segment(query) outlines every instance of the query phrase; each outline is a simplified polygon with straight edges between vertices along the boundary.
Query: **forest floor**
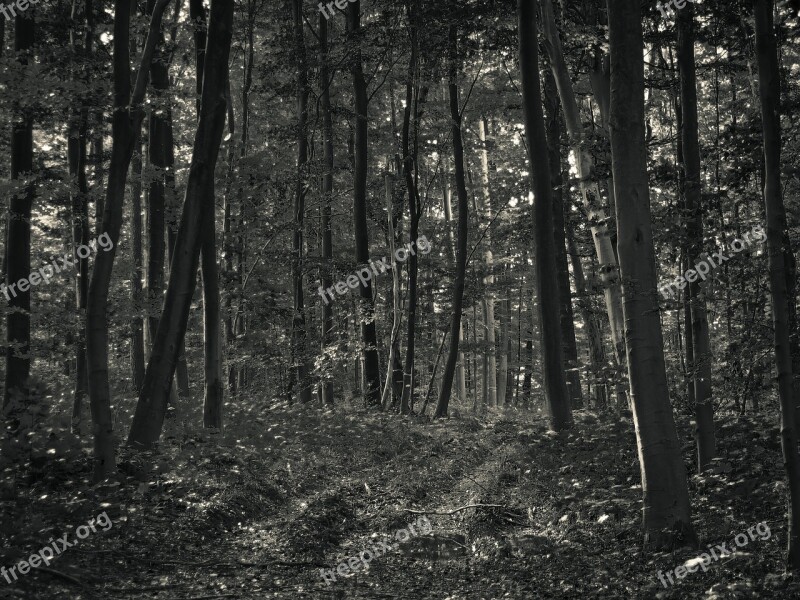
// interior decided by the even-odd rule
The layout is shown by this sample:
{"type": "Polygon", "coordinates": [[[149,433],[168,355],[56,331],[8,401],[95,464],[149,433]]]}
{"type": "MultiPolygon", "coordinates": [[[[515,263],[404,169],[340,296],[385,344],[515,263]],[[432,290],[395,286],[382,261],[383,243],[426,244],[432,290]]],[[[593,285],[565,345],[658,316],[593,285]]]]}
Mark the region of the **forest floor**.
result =
{"type": "MultiPolygon", "coordinates": [[[[513,410],[492,413],[484,419],[453,419],[436,422],[361,411],[331,412],[284,406],[244,411],[249,402],[232,404],[226,433],[213,440],[170,419],[159,454],[145,459],[121,455],[121,468],[132,475],[115,486],[89,487],[89,462],[59,459],[59,448],[34,463],[39,473],[13,494],[6,488],[0,497],[1,566],[10,567],[56,538],[106,511],[114,523],[108,531],[98,530],[56,558],[47,569],[36,569],[11,584],[0,578],[0,598],[82,599],[355,598],[449,599],[540,598],[799,598],[800,586],[782,575],[785,534],[784,480],[777,427],[764,417],[721,417],[718,426],[720,458],[712,473],[701,477],[690,469],[692,511],[701,546],[652,555],[641,551],[641,486],[631,418],[578,411],[574,430],[556,436],[540,414],[513,410]],[[772,534],[766,539],[755,537],[744,548],[664,588],[656,573],[675,569],[710,546],[728,541],[764,521],[772,534]],[[429,511],[430,534],[414,536],[373,559],[366,568],[327,583],[320,573],[391,538],[422,515],[411,511],[429,511]],[[457,510],[470,504],[493,505],[457,510]]],[[[692,431],[686,426],[679,429],[687,465],[693,465],[692,431]]]]}

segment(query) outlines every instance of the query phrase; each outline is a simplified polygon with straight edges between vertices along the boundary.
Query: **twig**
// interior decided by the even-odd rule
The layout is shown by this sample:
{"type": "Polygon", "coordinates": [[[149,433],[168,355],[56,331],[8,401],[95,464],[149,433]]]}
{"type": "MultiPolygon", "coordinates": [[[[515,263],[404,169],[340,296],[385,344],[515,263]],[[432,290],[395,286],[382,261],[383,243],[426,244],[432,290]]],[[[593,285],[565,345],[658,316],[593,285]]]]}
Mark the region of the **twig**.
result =
{"type": "Polygon", "coordinates": [[[505,508],[505,505],[493,504],[471,504],[460,507],[448,512],[442,511],[431,511],[421,510],[403,509],[407,512],[418,514],[445,515],[445,516],[454,514],[471,508],[505,508]]]}
{"type": "Polygon", "coordinates": [[[36,571],[47,573],[84,588],[86,587],[84,583],[72,576],[57,570],[46,567],[38,567],[36,571]]]}

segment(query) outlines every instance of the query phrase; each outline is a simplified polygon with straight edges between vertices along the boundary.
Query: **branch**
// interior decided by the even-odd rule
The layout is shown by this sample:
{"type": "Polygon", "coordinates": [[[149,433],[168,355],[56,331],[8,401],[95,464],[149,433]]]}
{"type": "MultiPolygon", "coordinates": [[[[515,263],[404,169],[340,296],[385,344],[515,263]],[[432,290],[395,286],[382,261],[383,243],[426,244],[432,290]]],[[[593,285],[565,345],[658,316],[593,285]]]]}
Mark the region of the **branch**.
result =
{"type": "Polygon", "coordinates": [[[170,0],[159,0],[154,8],[150,23],[147,37],[141,58],[140,66],[137,75],[136,81],[130,102],[130,108],[138,106],[143,102],[149,80],[149,72],[153,57],[155,53],[157,43],[161,35],[161,25],[163,14],[170,0]]]}
{"type": "Polygon", "coordinates": [[[415,514],[445,515],[444,516],[452,515],[461,511],[473,508],[505,508],[505,505],[493,504],[469,504],[471,505],[466,505],[447,512],[439,511],[423,511],[408,509],[403,509],[407,512],[415,514]]]}

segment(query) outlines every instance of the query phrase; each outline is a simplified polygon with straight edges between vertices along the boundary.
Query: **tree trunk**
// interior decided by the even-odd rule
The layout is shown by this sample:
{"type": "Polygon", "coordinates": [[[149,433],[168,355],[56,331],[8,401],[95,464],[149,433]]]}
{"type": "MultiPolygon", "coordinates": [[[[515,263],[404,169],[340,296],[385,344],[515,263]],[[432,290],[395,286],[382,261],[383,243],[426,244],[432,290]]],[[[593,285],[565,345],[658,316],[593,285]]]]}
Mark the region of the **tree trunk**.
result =
{"type": "Polygon", "coordinates": [[[641,4],[636,0],[608,0],[611,59],[611,107],[610,132],[618,230],[618,246],[622,279],[637,284],[624,287],[623,307],[626,327],[627,357],[644,501],[643,520],[645,546],[660,549],[687,543],[697,544],[691,522],[687,480],[669,399],[656,287],[657,280],[652,233],[647,167],[647,149],[645,139],[643,42],[641,4]]]}
{"type": "Polygon", "coordinates": [[[773,0],[754,0],[756,32],[756,49],[758,66],[765,167],[764,197],[766,210],[767,238],[770,288],[775,339],[775,353],[781,411],[781,442],[789,489],[788,547],[787,566],[796,573],[800,570],[800,462],[798,458],[796,426],[794,417],[792,359],[790,346],[789,305],[795,298],[789,298],[786,277],[786,265],[784,253],[792,249],[782,247],[786,234],[786,215],[782,197],[780,165],[781,153],[780,98],[780,79],[773,19],[773,0]]]}
{"type": "MultiPolygon", "coordinates": [[[[677,13],[677,48],[681,94],[683,164],[685,173],[684,183],[686,210],[689,221],[687,229],[690,237],[690,260],[693,265],[703,261],[703,218],[701,204],[701,167],[698,125],[694,45],[694,7],[691,3],[677,13]]],[[[698,471],[703,471],[709,467],[716,454],[713,411],[710,337],[706,309],[706,298],[698,279],[690,284],[690,303],[694,349],[694,377],[696,434],[698,471]]]]}
{"type": "Polygon", "coordinates": [[[131,339],[131,365],[133,388],[138,393],[141,389],[145,368],[144,321],[142,315],[145,306],[143,294],[142,278],[143,274],[142,213],[142,174],[141,133],[140,131],[134,144],[134,153],[132,158],[131,213],[131,237],[133,257],[133,272],[131,278],[131,293],[135,314],[132,324],[131,339]]]}
{"type": "Polygon", "coordinates": [[[498,406],[497,371],[494,286],[495,280],[493,272],[494,266],[491,238],[491,225],[493,218],[493,214],[489,181],[489,170],[487,142],[487,126],[485,118],[480,117],[478,130],[480,143],[481,181],[481,193],[475,195],[479,219],[485,217],[487,228],[485,232],[484,249],[484,258],[488,274],[484,279],[485,291],[484,298],[487,351],[488,355],[488,400],[489,406],[498,406]]]}
{"type": "Polygon", "coordinates": [[[553,215],[555,250],[560,306],[560,322],[562,338],[562,349],[570,399],[570,403],[573,408],[581,408],[583,404],[574,321],[566,246],[564,194],[560,146],[561,142],[561,121],[559,113],[560,106],[554,78],[550,71],[545,71],[544,78],[546,121],[545,121],[550,171],[550,182],[553,198],[553,215]]]}
{"type": "Polygon", "coordinates": [[[461,130],[461,114],[459,109],[457,28],[455,24],[450,24],[448,31],[449,99],[456,187],[458,200],[458,224],[456,258],[456,269],[453,294],[449,352],[443,372],[441,389],[434,418],[440,418],[447,415],[459,349],[459,335],[461,324],[466,273],[468,225],[468,200],[464,164],[464,154],[461,130]]]}
{"type": "MultiPolygon", "coordinates": [[[[16,190],[11,199],[8,217],[6,249],[7,260],[5,286],[3,292],[9,302],[6,317],[6,367],[3,408],[5,413],[17,413],[27,408],[29,389],[29,378],[31,365],[30,352],[30,305],[31,291],[27,280],[31,272],[31,213],[35,190],[31,182],[16,190]]],[[[33,172],[33,114],[29,111],[16,111],[13,116],[11,138],[11,179],[19,184],[33,172]]],[[[32,57],[35,28],[32,16],[20,13],[15,16],[14,51],[23,70],[32,57]]]]}
{"type": "Polygon", "coordinates": [[[549,291],[558,289],[555,246],[553,234],[553,205],[547,145],[542,108],[542,101],[539,78],[536,8],[534,0],[519,0],[519,52],[525,124],[534,193],[534,231],[536,288],[539,313],[544,369],[544,390],[550,413],[550,428],[556,432],[572,427],[572,418],[562,356],[562,347],[559,314],[559,296],[549,291]]]}
{"type": "MultiPolygon", "coordinates": [[[[369,262],[369,249],[367,215],[368,125],[368,110],[367,87],[363,72],[361,49],[360,0],[355,0],[347,7],[347,31],[355,46],[351,53],[350,69],[353,78],[355,125],[354,154],[354,206],[353,210],[356,254],[356,263],[365,270],[369,262]]],[[[362,308],[359,312],[361,324],[361,334],[363,346],[365,388],[363,392],[365,403],[368,407],[380,407],[380,380],[373,295],[371,279],[359,286],[362,308]]]]}
{"type": "MultiPolygon", "coordinates": [[[[324,170],[322,186],[323,201],[322,210],[322,258],[323,262],[322,277],[323,288],[328,289],[333,285],[332,276],[333,259],[332,244],[331,211],[334,178],[333,174],[334,164],[333,130],[330,94],[331,77],[329,71],[327,18],[320,12],[319,20],[320,54],[321,106],[323,117],[323,140],[324,170]]],[[[332,303],[323,303],[322,330],[322,342],[323,350],[329,348],[334,341],[334,321],[332,303]]],[[[334,405],[334,387],[332,377],[326,373],[321,384],[323,405],[330,406],[334,405]]]]}
{"type": "Polygon", "coordinates": [[[150,449],[160,436],[172,379],[175,371],[179,346],[185,335],[203,239],[203,222],[207,215],[214,212],[214,171],[224,130],[226,115],[226,97],[225,90],[232,31],[233,3],[217,0],[212,0],[208,31],[207,58],[204,65],[203,88],[200,113],[181,220],[175,247],[175,253],[162,314],[128,440],[130,446],[150,449]]]}

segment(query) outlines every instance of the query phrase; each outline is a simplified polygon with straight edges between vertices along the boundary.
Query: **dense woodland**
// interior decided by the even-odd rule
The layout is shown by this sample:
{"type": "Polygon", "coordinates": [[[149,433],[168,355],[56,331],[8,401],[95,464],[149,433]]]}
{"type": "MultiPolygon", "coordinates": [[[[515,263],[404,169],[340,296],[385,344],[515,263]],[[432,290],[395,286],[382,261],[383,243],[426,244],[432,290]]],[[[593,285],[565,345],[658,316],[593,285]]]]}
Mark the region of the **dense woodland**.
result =
{"type": "Polygon", "coordinates": [[[800,227],[800,1],[748,0],[572,0],[237,0],[3,0],[0,14],[0,175],[2,238],[3,425],[0,457],[0,598],[795,598],[800,597],[800,336],[797,271],[800,227]],[[52,540],[73,539],[60,552],[52,540]]]}

